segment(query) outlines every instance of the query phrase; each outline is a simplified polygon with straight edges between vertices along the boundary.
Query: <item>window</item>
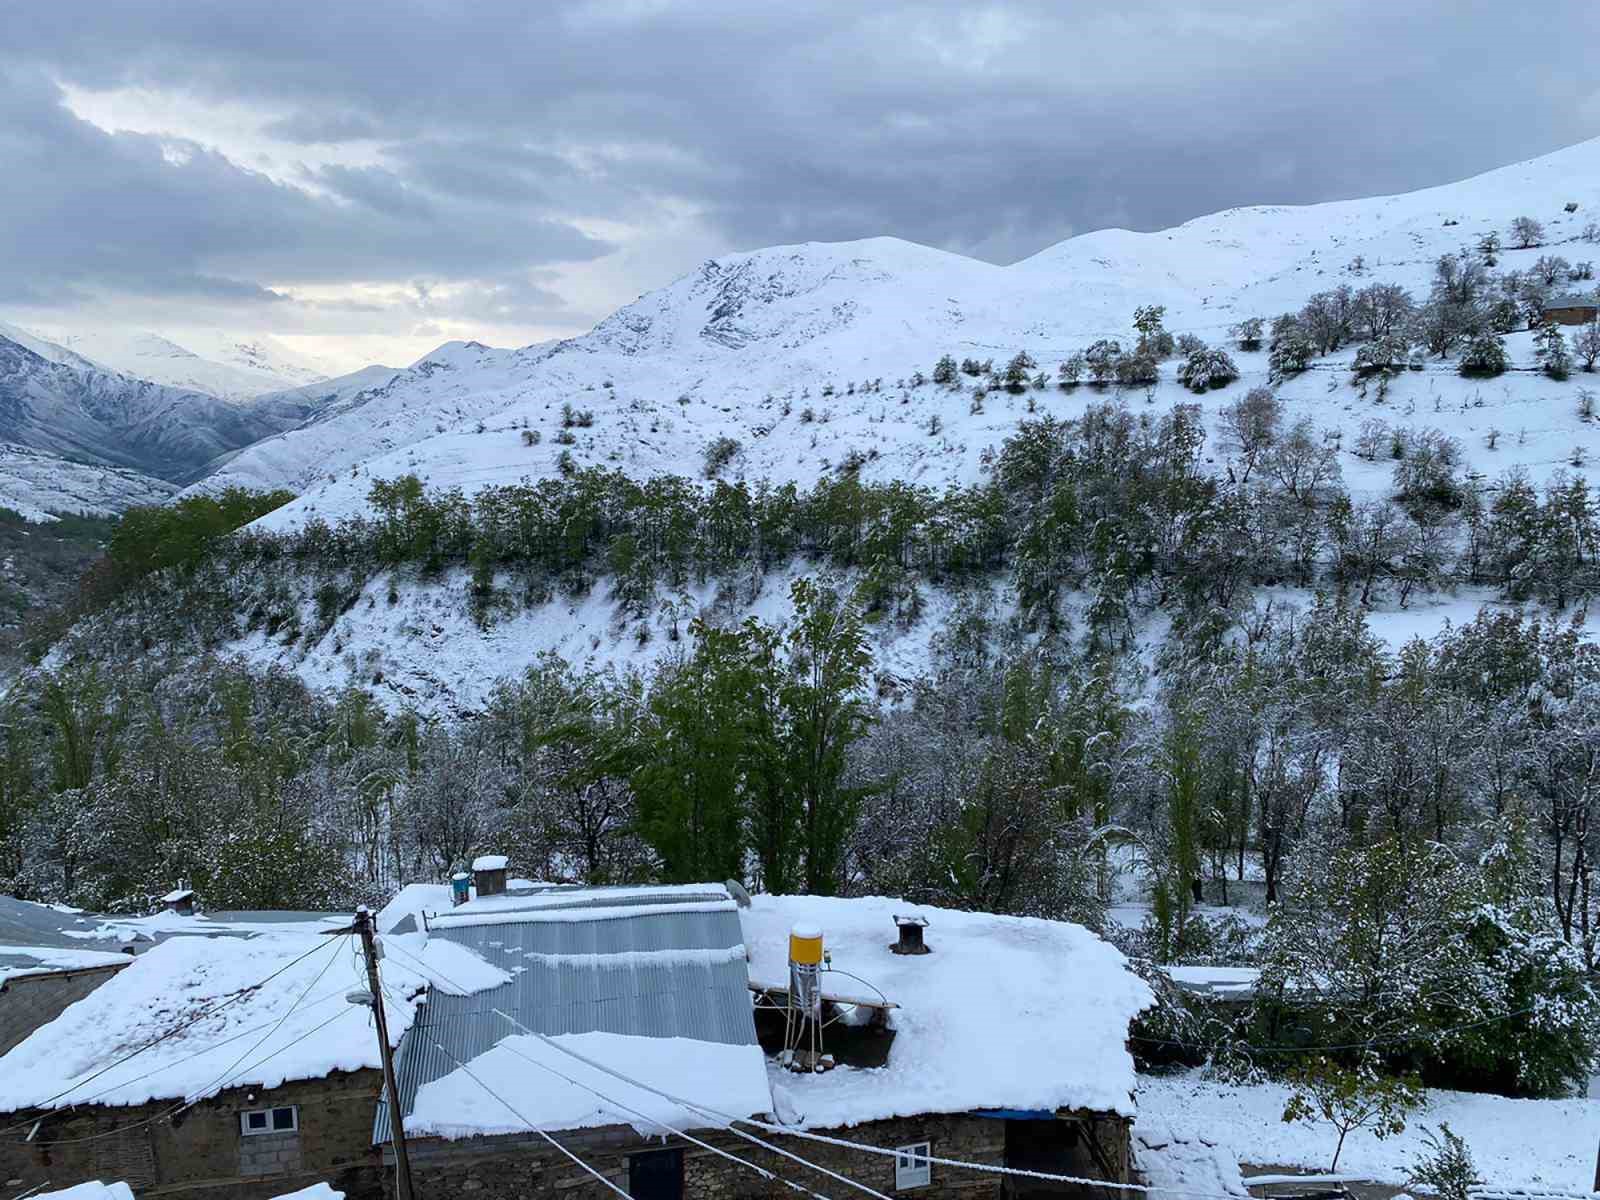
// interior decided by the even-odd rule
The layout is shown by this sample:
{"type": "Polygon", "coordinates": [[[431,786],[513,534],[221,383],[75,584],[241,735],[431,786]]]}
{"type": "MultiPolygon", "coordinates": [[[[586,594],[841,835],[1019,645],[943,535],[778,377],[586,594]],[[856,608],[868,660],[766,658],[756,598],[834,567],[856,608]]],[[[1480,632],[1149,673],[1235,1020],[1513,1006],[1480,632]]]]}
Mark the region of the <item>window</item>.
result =
{"type": "Polygon", "coordinates": [[[267,1109],[249,1110],[240,1113],[242,1135],[257,1135],[275,1133],[295,1132],[298,1128],[298,1114],[296,1106],[284,1106],[267,1109]]]}
{"type": "Polygon", "coordinates": [[[896,1148],[896,1190],[904,1190],[929,1186],[931,1179],[931,1147],[928,1141],[896,1148]]]}

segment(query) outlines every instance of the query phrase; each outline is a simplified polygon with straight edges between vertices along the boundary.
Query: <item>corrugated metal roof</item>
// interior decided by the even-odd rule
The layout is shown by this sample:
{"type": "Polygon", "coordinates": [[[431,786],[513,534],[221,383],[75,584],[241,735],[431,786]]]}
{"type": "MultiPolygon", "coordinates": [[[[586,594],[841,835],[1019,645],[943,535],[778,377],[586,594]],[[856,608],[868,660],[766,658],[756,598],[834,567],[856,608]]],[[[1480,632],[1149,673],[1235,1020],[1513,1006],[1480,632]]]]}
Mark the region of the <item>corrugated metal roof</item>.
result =
{"type": "MultiPolygon", "coordinates": [[[[723,959],[708,953],[744,945],[736,905],[724,893],[643,895],[630,888],[614,895],[590,889],[568,901],[542,895],[539,907],[524,910],[496,907],[493,924],[474,925],[443,921],[432,926],[429,937],[450,939],[514,974],[511,983],[470,996],[452,996],[433,988],[396,1052],[396,1072],[403,1109],[409,1114],[421,1085],[443,1077],[519,1030],[493,1010],[500,1009],[531,1030],[548,1035],[593,1032],[694,1039],[736,1045],[757,1045],[744,958],[723,959]],[[603,912],[618,907],[660,908],[619,917],[603,912]],[[599,909],[593,921],[574,917],[580,909],[599,909]]],[[[374,1142],[389,1141],[387,1102],[380,1099],[374,1127],[374,1142]]]]}

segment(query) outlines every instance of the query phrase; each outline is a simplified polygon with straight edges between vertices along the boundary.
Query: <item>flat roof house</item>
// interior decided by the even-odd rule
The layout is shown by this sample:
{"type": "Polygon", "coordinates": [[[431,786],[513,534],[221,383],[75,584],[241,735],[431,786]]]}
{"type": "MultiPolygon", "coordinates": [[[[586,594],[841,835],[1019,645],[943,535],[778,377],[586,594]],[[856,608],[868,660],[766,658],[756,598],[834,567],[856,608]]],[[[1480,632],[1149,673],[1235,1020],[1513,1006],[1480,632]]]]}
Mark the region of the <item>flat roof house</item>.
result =
{"type": "MultiPolygon", "coordinates": [[[[401,1044],[397,1067],[412,1171],[419,1200],[471,1193],[486,1200],[541,1194],[608,1195],[605,1181],[642,1200],[780,1194],[786,1179],[827,1190],[829,1170],[889,1194],[1014,1196],[1080,1190],[937,1164],[935,1158],[1125,1183],[1129,1177],[1134,1072],[1126,1041],[1129,1022],[1151,999],[1117,950],[1077,925],[906,906],[901,900],[758,896],[743,905],[726,886],[711,887],[517,890],[405,920],[426,925],[429,944],[448,941],[512,973],[505,985],[451,996],[430,992],[401,1044]],[[828,959],[820,974],[826,1070],[797,1073],[782,1065],[790,933],[798,926],[819,929],[828,959]],[[899,916],[928,922],[929,953],[897,953],[899,916]]],[[[372,1136],[387,1148],[389,1115],[380,1107],[372,1136]]]]}
{"type": "Polygon", "coordinates": [[[1544,303],[1541,310],[1542,317],[1545,321],[1572,326],[1582,325],[1600,320],[1600,294],[1581,295],[1575,293],[1553,297],[1544,303]]]}

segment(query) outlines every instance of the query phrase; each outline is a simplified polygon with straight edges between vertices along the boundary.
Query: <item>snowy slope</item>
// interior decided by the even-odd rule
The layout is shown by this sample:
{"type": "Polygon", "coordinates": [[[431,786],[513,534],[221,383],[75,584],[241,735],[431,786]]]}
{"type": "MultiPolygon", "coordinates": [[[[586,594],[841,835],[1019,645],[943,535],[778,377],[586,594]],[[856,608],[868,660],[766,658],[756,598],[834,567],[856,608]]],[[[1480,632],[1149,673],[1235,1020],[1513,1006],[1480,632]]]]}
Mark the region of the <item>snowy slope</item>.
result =
{"type": "Polygon", "coordinates": [[[53,520],[53,514],[116,515],[133,506],[160,504],[177,490],[168,482],[130,469],[82,464],[16,444],[0,443],[0,507],[12,509],[31,522],[53,520]]]}
{"type": "Polygon", "coordinates": [[[132,468],[167,479],[185,481],[198,477],[219,457],[307,419],[315,410],[313,404],[279,396],[236,403],[201,391],[170,387],[103,367],[67,348],[23,334],[13,339],[0,329],[0,440],[87,462],[132,468]]]}
{"type": "MultiPolygon", "coordinates": [[[[667,471],[696,476],[708,441],[730,435],[743,444],[731,476],[812,482],[853,453],[868,455],[864,477],[910,479],[936,486],[979,477],[982,452],[1014,428],[1025,401],[994,394],[974,413],[969,397],[923,388],[902,399],[895,381],[930,368],[941,352],[1002,362],[1024,348],[1046,369],[1102,335],[1132,341],[1128,322],[1139,303],[1166,304],[1168,328],[1221,342],[1234,320],[1297,308],[1312,292],[1345,283],[1396,282],[1424,295],[1434,259],[1525,213],[1545,222],[1546,247],[1504,251],[1500,269],[1520,269],[1543,253],[1600,257],[1577,237],[1600,213],[1600,139],[1469,180],[1412,194],[1310,206],[1235,209],[1155,234],[1108,230],[1073,238],[1007,269],[890,238],[773,248],[722,258],[619,311],[582,338],[510,352],[455,342],[376,388],[359,389],[323,420],[241,453],[204,485],[287,486],[306,494],[263,524],[292,527],[313,513],[331,519],[362,510],[371,478],[416,473],[433,486],[475,488],[550,473],[565,448],[579,464],[610,464],[637,476],[667,471]],[[564,403],[595,415],[569,448],[556,443],[564,403]],[[523,445],[523,428],[542,434],[537,447],[523,445]],[[863,395],[862,384],[878,378],[882,389],[863,395]]],[[[1553,446],[1570,450],[1575,429],[1545,402],[1552,385],[1517,377],[1470,385],[1442,365],[1396,384],[1389,409],[1465,438],[1494,424],[1510,435],[1529,427],[1518,455],[1537,466],[1553,446]],[[1455,419],[1482,400],[1474,421],[1455,419]]],[[[1286,400],[1334,426],[1359,424],[1348,388],[1328,414],[1329,374],[1312,373],[1282,389],[1286,400]]],[[[1050,389],[1037,402],[1065,416],[1089,401],[1085,388],[1069,397],[1050,389]]],[[[1163,407],[1182,396],[1168,365],[1155,401],[1163,407]]],[[[1264,356],[1243,357],[1247,386],[1265,372],[1264,356]]],[[[1510,342],[1518,366],[1532,363],[1526,337],[1510,342]]],[[[1473,466],[1496,475],[1509,456],[1503,453],[1473,466]]],[[[1209,398],[1213,407],[1239,394],[1237,387],[1209,398]]]]}

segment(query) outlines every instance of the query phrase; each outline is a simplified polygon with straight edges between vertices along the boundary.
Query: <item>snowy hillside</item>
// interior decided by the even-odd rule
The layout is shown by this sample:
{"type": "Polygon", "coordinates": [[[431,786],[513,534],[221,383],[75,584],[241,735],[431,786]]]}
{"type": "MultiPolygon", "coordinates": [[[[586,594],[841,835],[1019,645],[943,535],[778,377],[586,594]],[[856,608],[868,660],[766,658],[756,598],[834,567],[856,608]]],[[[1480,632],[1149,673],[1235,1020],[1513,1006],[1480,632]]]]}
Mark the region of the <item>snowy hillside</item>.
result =
{"type": "Polygon", "coordinates": [[[88,516],[114,516],[133,506],[159,504],[177,490],[173,484],[132,470],[77,463],[20,445],[0,443],[0,506],[16,512],[31,523],[53,520],[55,514],[76,514],[88,516]]]}
{"type": "Polygon", "coordinates": [[[310,403],[271,397],[234,402],[201,391],[165,386],[140,377],[110,370],[68,348],[0,327],[0,439],[82,461],[133,469],[183,483],[202,474],[214,460],[273,433],[300,423],[315,412],[310,403]]]}
{"type": "MultiPolygon", "coordinates": [[[[199,351],[152,332],[108,330],[82,331],[36,331],[31,337],[71,352],[98,366],[167,386],[235,401],[320,381],[326,373],[300,361],[285,348],[267,338],[244,342],[219,333],[198,334],[207,347],[199,351]]],[[[22,340],[3,326],[0,334],[22,340]]],[[[36,352],[49,354],[30,344],[36,352]]]]}
{"type": "MultiPolygon", "coordinates": [[[[868,479],[907,479],[936,486],[979,478],[982,454],[1014,426],[1023,402],[995,393],[974,413],[970,397],[895,386],[945,353],[1001,362],[1025,349],[1046,369],[1101,336],[1131,341],[1129,322],[1138,304],[1165,304],[1168,330],[1222,342],[1231,323],[1299,307],[1311,293],[1341,284],[1396,283],[1424,296],[1435,260],[1528,213],[1546,225],[1540,248],[1503,251],[1502,269],[1521,269],[1548,252],[1583,258],[1582,229],[1600,214],[1599,139],[1462,182],[1406,195],[1308,206],[1236,209],[1153,234],[1108,230],[1073,238],[1006,269],[893,239],[773,248],[720,259],[623,309],[582,338],[510,352],[455,342],[381,384],[354,380],[323,420],[243,452],[204,485],[288,486],[304,497],[264,523],[292,527],[313,513],[329,519],[361,511],[371,479],[415,473],[433,487],[475,488],[553,473],[563,452],[581,465],[609,463],[635,476],[700,473],[703,450],[716,437],[741,443],[727,476],[811,482],[850,458],[868,479]],[[562,445],[562,405],[594,416],[562,445]]],[[[1496,474],[1514,457],[1550,467],[1580,432],[1569,404],[1547,405],[1548,384],[1514,375],[1483,385],[1460,380],[1449,363],[1432,363],[1390,390],[1389,410],[1464,438],[1493,426],[1528,438],[1513,452],[1476,456],[1473,468],[1496,474]]],[[[1339,375],[1311,372],[1281,389],[1294,417],[1306,412],[1350,432],[1366,416],[1339,375]]],[[[1084,403],[1051,390],[1038,404],[1066,416],[1084,403]]],[[[1265,355],[1240,357],[1246,388],[1265,374],[1265,355]]],[[[1163,407],[1181,396],[1169,369],[1154,401],[1163,407]]],[[[1533,365],[1527,338],[1512,339],[1514,366],[1533,365]]]]}

